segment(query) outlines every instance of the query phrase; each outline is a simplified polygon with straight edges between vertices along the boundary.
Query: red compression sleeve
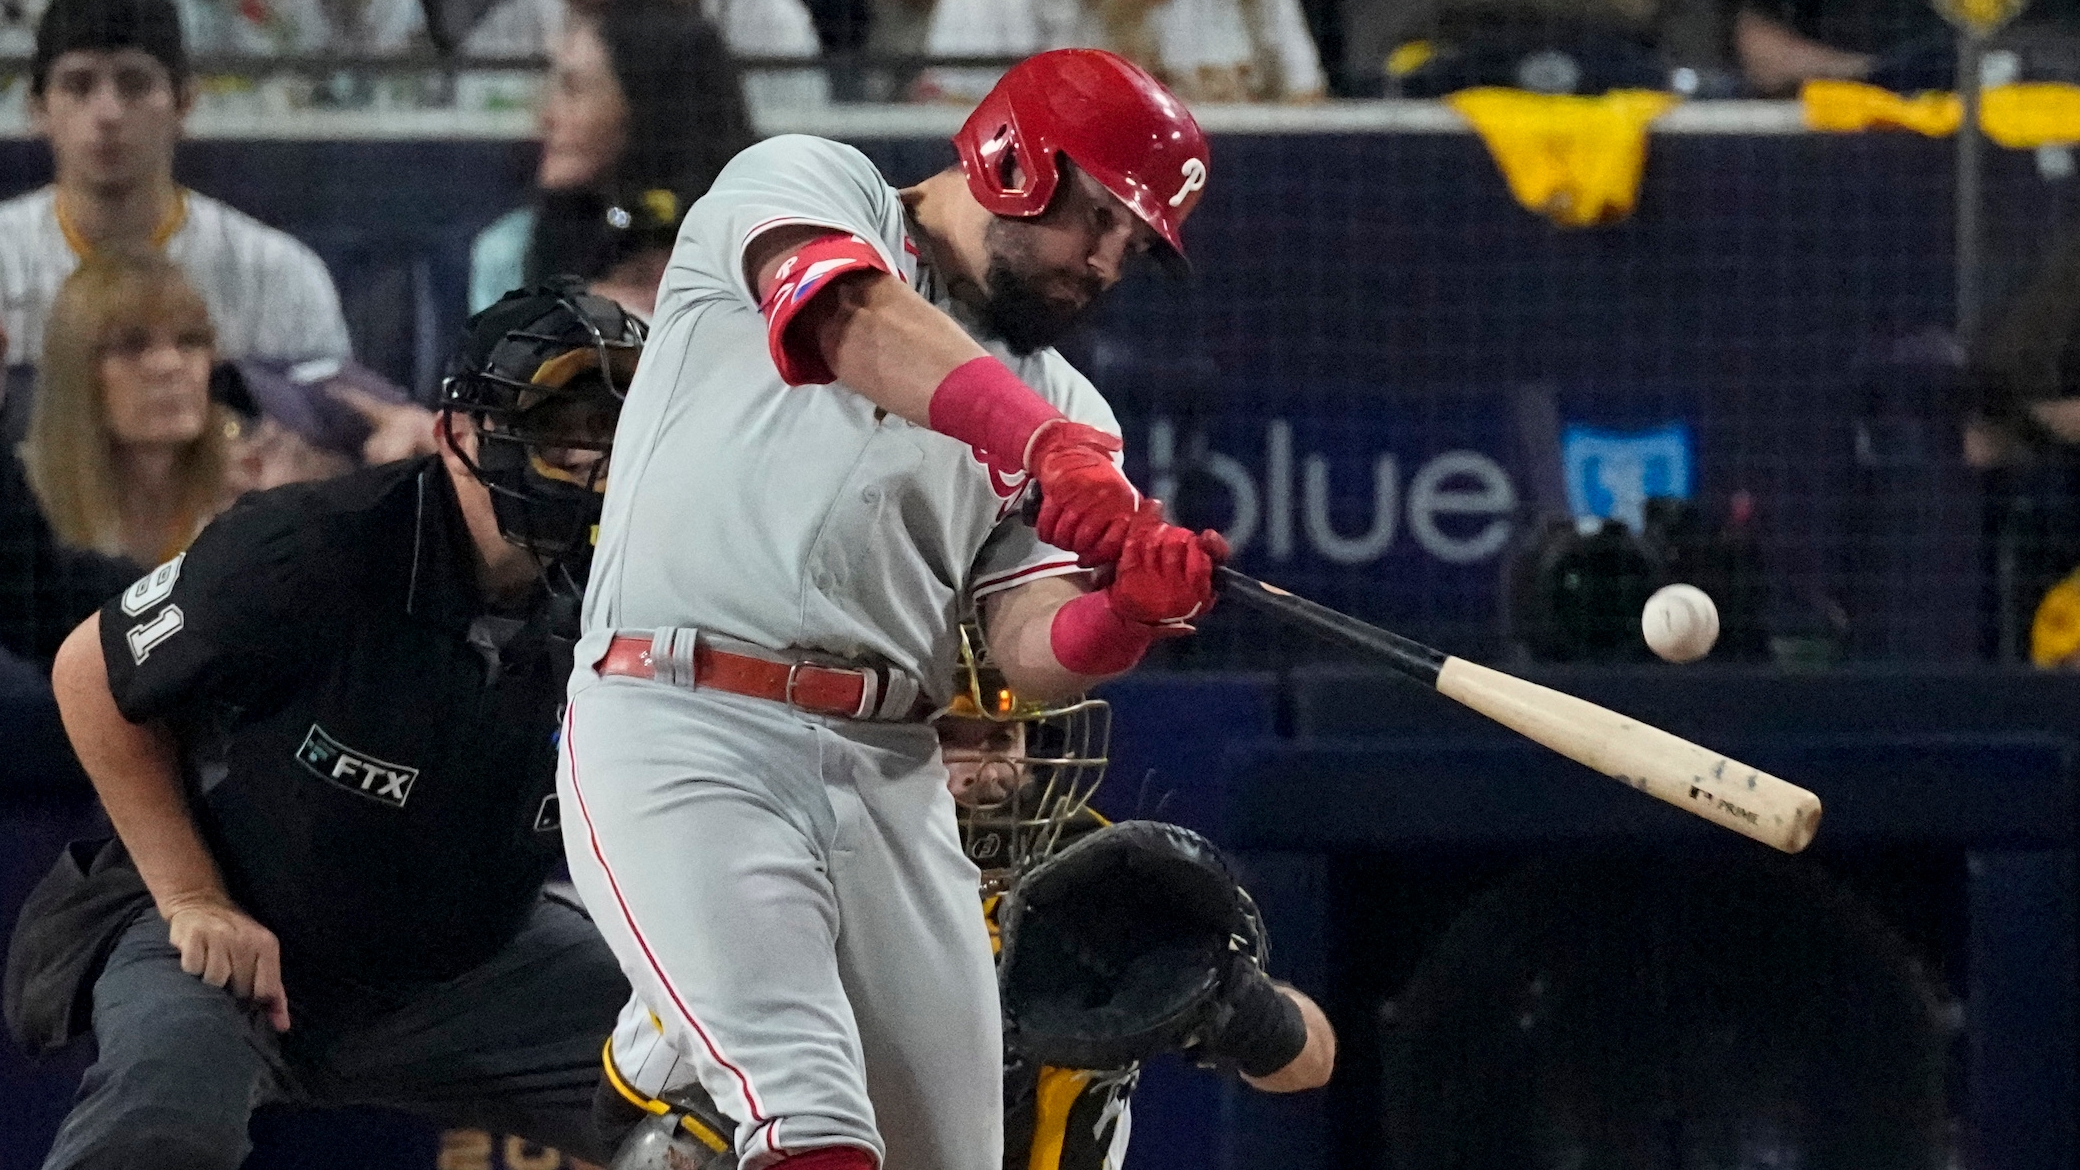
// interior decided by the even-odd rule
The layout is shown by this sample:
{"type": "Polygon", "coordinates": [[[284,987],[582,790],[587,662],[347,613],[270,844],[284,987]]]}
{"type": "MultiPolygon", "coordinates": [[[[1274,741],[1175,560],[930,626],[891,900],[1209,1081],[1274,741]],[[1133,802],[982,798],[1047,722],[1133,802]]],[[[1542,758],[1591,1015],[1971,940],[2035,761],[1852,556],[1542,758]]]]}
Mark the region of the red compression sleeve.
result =
{"type": "Polygon", "coordinates": [[[1058,663],[1072,672],[1092,678],[1123,673],[1138,663],[1154,640],[1155,628],[1123,617],[1113,609],[1105,592],[1086,593],[1065,603],[1056,613],[1050,625],[1050,646],[1058,663]]]}
{"type": "Polygon", "coordinates": [[[759,310],[768,320],[768,343],[775,365],[790,386],[829,384],[836,379],[815,338],[789,332],[795,317],[840,275],[862,271],[890,272],[879,253],[859,235],[835,233],[814,238],[797,249],[781,265],[759,310]]]}
{"type": "Polygon", "coordinates": [[[1025,457],[1035,432],[1048,423],[1065,417],[996,358],[985,356],[972,359],[951,371],[935,390],[928,407],[930,428],[968,444],[979,458],[1007,476],[1025,470],[1025,457]]]}

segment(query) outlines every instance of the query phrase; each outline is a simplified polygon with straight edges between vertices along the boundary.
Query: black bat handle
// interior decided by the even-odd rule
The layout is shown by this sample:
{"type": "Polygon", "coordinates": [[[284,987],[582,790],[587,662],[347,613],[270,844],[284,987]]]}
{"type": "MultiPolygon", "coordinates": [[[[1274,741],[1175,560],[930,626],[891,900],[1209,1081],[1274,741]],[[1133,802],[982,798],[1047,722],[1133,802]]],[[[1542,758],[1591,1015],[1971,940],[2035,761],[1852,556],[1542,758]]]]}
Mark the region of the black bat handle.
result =
{"type": "MultiPolygon", "coordinates": [[[[1223,565],[1215,568],[1214,587],[1225,597],[1298,626],[1323,639],[1380,658],[1397,671],[1423,685],[1434,688],[1447,655],[1437,649],[1371,625],[1275,587],[1223,565]]],[[[1037,484],[1032,484],[1020,509],[1021,518],[1030,526],[1036,522],[1043,496],[1037,484]]]]}
{"type": "Polygon", "coordinates": [[[1447,655],[1437,649],[1364,622],[1265,583],[1226,566],[1215,568],[1215,585],[1225,599],[1270,614],[1330,642],[1348,647],[1381,659],[1408,678],[1434,688],[1447,655]]]}

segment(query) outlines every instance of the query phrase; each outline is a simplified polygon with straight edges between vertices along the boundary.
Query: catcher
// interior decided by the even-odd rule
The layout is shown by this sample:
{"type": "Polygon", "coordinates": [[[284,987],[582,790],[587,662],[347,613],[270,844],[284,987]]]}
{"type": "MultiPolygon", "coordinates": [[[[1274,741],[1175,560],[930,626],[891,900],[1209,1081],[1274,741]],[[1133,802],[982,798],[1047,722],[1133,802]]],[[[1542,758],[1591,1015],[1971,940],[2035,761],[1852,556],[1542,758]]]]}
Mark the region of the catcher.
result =
{"type": "MultiPolygon", "coordinates": [[[[1263,974],[1267,939],[1253,903],[1209,841],[1181,827],[1149,821],[1109,822],[1088,805],[1106,770],[1110,712],[1106,702],[1088,698],[1053,706],[1021,701],[964,636],[961,690],[935,721],[968,856],[980,867],[983,907],[999,951],[1005,1039],[1005,1170],[1119,1170],[1131,1130],[1130,1102],[1144,1060],[1169,1051],[1237,1074],[1259,1091],[1294,1092],[1323,1086],[1334,1067],[1335,1036],[1325,1016],[1308,996],[1263,974]]],[[[652,1100],[632,1090],[610,1054],[642,1051],[624,1037],[609,1054],[601,1098],[603,1134],[638,1125],[621,1147],[613,1170],[726,1170],[733,1165],[728,1124],[694,1084],[652,1100]]]]}
{"type": "Polygon", "coordinates": [[[1335,1036],[1325,1016],[1306,994],[1266,976],[1267,939],[1255,906],[1210,842],[1185,828],[1151,821],[1110,823],[1088,804],[1105,774],[1110,708],[1095,698],[1050,706],[1020,700],[982,655],[963,647],[965,688],[936,722],[969,857],[981,868],[984,906],[997,941],[1005,1039],[1005,1170],[1118,1170],[1130,1137],[1130,1101],[1143,1060],[1169,1051],[1238,1074],[1255,1089],[1283,1093],[1321,1087],[1334,1068],[1335,1036]]]}

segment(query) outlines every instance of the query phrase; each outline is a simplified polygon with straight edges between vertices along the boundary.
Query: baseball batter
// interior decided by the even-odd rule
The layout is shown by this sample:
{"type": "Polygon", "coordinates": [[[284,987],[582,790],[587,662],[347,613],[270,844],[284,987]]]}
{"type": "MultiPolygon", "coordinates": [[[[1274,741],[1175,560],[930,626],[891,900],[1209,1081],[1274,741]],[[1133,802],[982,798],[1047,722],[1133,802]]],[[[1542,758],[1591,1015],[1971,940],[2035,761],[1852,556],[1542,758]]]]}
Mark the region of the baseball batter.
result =
{"type": "Polygon", "coordinates": [[[855,149],[809,137],[779,136],[739,154],[686,219],[663,284],[651,341],[625,408],[566,716],[560,781],[573,877],[636,989],[624,1020],[656,1016],[667,1042],[656,1050],[609,1054],[639,1093],[695,1077],[732,1121],[743,1170],[996,1170],[1001,1158],[1000,1036],[990,951],[928,714],[947,698],[962,594],[981,597],[988,640],[1007,679],[1033,696],[1069,695],[1133,666],[1157,636],[1183,632],[1208,605],[1220,538],[1171,527],[1119,472],[1117,424],[1094,388],[1049,347],[1140,254],[1181,262],[1179,230],[1207,183],[1207,144],[1187,110],[1153,78],[1113,54],[1077,49],[1040,55],[1012,69],[956,136],[961,165],[897,191],[855,149]],[[1036,485],[1045,499],[1034,527],[1016,518],[1023,493],[1036,485]]]}

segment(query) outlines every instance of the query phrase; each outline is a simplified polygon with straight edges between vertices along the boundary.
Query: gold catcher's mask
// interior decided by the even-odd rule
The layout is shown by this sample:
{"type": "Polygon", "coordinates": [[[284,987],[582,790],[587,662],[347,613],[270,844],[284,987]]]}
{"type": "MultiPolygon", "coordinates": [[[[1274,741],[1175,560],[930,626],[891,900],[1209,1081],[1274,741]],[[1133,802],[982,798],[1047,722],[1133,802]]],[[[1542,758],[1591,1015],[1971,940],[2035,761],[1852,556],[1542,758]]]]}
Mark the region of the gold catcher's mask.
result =
{"type": "Polygon", "coordinates": [[[1068,838],[1106,823],[1088,804],[1104,776],[1110,732],[1110,706],[1102,700],[1082,698],[1048,705],[1019,696],[989,659],[978,630],[963,625],[954,697],[934,718],[953,785],[965,852],[985,873],[985,884],[1003,888],[1020,872],[1041,861],[1068,838]]]}

